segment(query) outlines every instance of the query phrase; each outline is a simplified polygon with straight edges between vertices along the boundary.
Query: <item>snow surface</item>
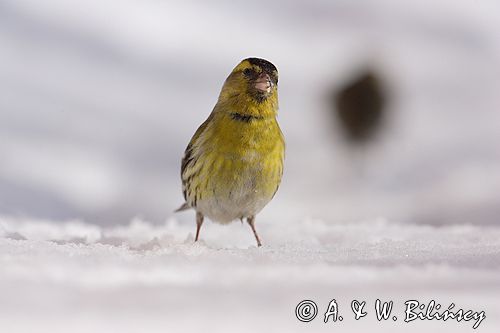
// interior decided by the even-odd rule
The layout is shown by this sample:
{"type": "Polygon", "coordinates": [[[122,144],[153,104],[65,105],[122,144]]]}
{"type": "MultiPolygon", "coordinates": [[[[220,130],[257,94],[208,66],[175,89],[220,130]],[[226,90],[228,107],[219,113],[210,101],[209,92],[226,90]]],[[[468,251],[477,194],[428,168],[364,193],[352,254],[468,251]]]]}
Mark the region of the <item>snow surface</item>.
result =
{"type": "Polygon", "coordinates": [[[403,322],[404,301],[414,299],[427,303],[432,299],[446,307],[453,302],[460,308],[486,312],[486,318],[478,328],[477,332],[498,332],[500,321],[500,228],[468,225],[437,227],[433,226],[401,224],[380,219],[355,223],[325,223],[319,220],[306,219],[299,222],[278,222],[262,221],[257,225],[265,246],[256,248],[248,226],[236,222],[226,227],[207,222],[202,230],[202,241],[193,244],[194,223],[180,223],[172,219],[161,225],[154,225],[137,218],[126,226],[104,228],[78,221],[64,223],[2,217],[0,225],[0,332],[257,332],[283,331],[288,332],[374,331],[447,332],[472,332],[472,322],[430,321],[403,322]],[[295,306],[303,299],[311,299],[317,302],[320,315],[311,323],[300,323],[294,316],[295,306]],[[372,305],[378,297],[383,301],[393,300],[398,321],[376,322],[372,305]],[[345,321],[325,324],[321,320],[329,301],[334,297],[337,301],[345,321]],[[350,310],[350,302],[354,299],[367,301],[368,317],[356,322],[350,310]]]}

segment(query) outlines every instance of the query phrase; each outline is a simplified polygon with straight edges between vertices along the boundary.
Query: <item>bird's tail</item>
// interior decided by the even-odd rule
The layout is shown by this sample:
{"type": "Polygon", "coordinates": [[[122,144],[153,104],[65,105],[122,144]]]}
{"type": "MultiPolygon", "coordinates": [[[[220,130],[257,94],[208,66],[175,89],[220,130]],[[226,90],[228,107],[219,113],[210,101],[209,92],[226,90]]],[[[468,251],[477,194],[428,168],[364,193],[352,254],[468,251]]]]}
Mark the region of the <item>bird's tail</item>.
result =
{"type": "Polygon", "coordinates": [[[190,209],[192,207],[186,202],[182,204],[179,208],[174,211],[174,212],[178,212],[190,209]]]}

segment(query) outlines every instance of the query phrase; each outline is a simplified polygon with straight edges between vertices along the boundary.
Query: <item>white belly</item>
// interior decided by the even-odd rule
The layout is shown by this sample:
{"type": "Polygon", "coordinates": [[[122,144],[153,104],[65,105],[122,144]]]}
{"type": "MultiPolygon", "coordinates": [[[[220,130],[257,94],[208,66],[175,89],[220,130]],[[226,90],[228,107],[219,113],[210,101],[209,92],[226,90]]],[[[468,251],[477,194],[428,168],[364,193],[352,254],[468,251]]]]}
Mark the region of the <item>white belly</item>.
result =
{"type": "Polygon", "coordinates": [[[226,196],[220,196],[203,199],[198,202],[196,210],[215,222],[225,224],[235,220],[255,215],[261,211],[271,198],[264,198],[256,190],[246,189],[240,189],[232,192],[226,196]]]}

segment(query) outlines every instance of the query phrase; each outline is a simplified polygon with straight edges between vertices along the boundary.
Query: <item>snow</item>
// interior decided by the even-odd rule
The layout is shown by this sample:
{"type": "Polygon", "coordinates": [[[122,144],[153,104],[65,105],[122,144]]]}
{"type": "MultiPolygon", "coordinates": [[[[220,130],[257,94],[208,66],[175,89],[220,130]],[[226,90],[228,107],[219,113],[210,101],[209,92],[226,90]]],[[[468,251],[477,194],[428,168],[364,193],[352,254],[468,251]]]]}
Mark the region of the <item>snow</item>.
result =
{"type": "Polygon", "coordinates": [[[320,220],[306,219],[299,221],[261,221],[257,226],[265,245],[261,248],[255,247],[249,227],[236,222],[228,226],[206,223],[203,227],[201,241],[193,244],[194,223],[181,223],[173,218],[158,226],[137,218],[126,226],[102,227],[79,221],[56,222],[2,217],[0,223],[0,326],[1,332],[180,332],[219,331],[244,332],[267,331],[271,328],[289,332],[316,331],[331,331],[333,326],[353,332],[368,328],[372,331],[419,331],[462,332],[471,331],[473,322],[402,321],[405,301],[414,299],[427,303],[434,300],[446,307],[453,302],[459,308],[485,311],[486,318],[477,329],[483,332],[496,332],[500,323],[500,228],[468,225],[444,226],[409,225],[380,219],[355,223],[326,223],[320,220]],[[318,303],[320,315],[310,323],[299,322],[294,315],[295,307],[302,299],[311,299],[318,303]],[[383,301],[394,300],[395,313],[402,318],[396,322],[377,322],[372,309],[377,298],[383,301]],[[332,298],[337,300],[344,322],[323,324],[321,316],[332,298]],[[367,302],[368,317],[354,321],[349,302],[355,299],[367,302]]]}

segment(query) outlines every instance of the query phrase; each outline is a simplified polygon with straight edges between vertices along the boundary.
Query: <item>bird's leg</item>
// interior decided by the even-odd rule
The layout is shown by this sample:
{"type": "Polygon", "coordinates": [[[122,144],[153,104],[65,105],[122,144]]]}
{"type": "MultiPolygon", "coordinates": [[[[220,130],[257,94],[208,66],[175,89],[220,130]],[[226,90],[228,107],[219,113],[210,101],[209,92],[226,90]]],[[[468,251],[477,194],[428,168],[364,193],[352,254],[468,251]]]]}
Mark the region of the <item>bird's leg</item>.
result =
{"type": "Polygon", "coordinates": [[[195,242],[198,241],[200,229],[204,219],[204,216],[199,212],[197,212],[196,215],[196,221],[197,227],[195,239],[195,242]]]}
{"type": "Polygon", "coordinates": [[[253,232],[257,242],[258,247],[262,246],[261,242],[255,228],[255,216],[251,216],[247,218],[247,221],[251,228],[253,232]]]}

